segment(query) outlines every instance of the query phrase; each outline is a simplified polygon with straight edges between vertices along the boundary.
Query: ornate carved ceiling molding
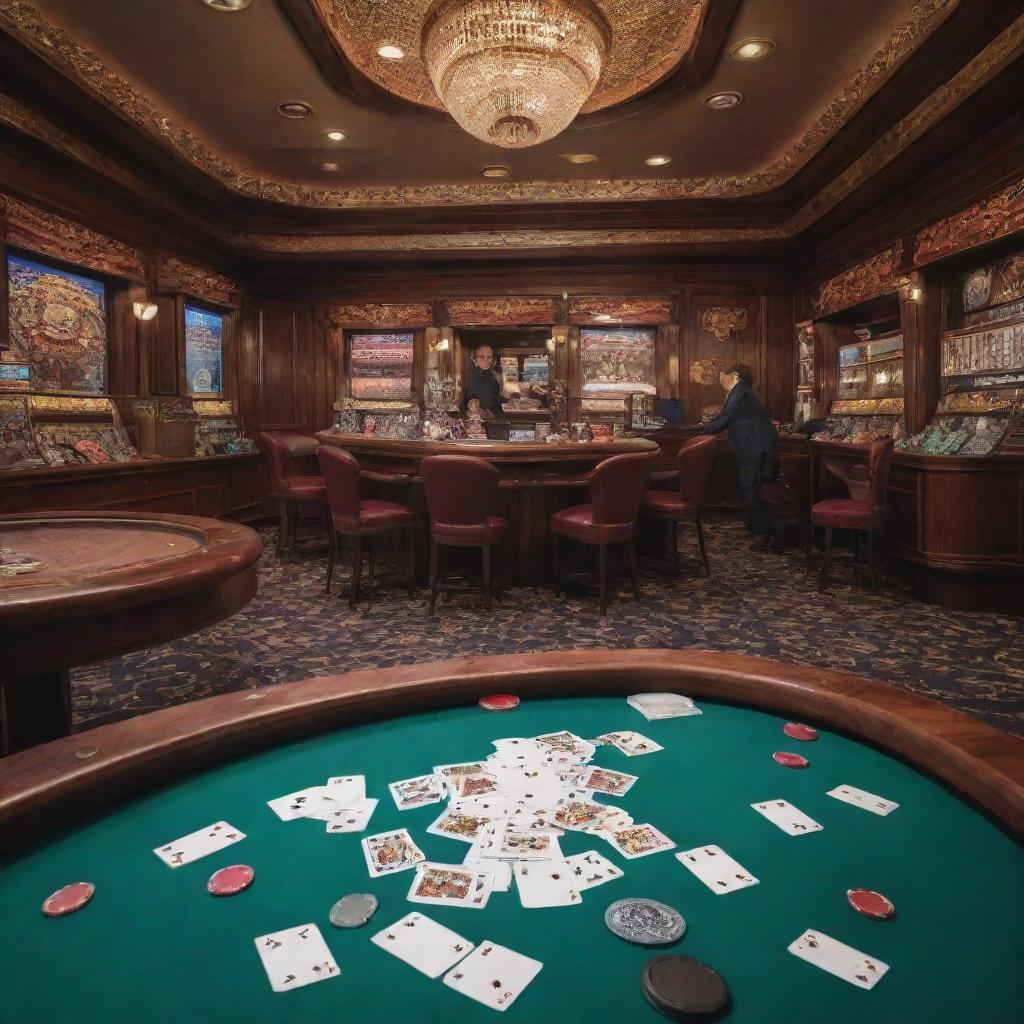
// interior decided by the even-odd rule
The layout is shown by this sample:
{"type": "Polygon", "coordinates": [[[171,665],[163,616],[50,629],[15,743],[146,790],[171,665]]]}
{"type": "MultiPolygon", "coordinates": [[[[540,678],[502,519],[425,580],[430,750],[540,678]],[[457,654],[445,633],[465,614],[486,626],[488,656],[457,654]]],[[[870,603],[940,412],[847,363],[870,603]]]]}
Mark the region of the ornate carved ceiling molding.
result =
{"type": "Polygon", "coordinates": [[[569,304],[569,322],[573,325],[600,325],[610,323],[621,325],[659,325],[672,323],[673,303],[670,298],[656,297],[639,298],[599,299],[583,297],[573,297],[569,304]]]}
{"type": "Polygon", "coordinates": [[[556,322],[555,300],[548,298],[496,298],[485,299],[446,300],[445,304],[450,325],[455,326],[479,325],[484,326],[549,325],[556,322]]]}
{"type": "Polygon", "coordinates": [[[726,343],[732,335],[736,335],[747,326],[748,311],[742,307],[713,307],[704,310],[701,322],[703,330],[713,334],[719,343],[726,343]]]}
{"type": "Polygon", "coordinates": [[[136,281],[144,281],[146,276],[146,261],[143,253],[125,244],[98,233],[80,224],[31,206],[11,197],[0,194],[0,204],[6,212],[6,241],[10,244],[103,273],[136,281]]]}
{"type": "Polygon", "coordinates": [[[856,305],[866,300],[897,291],[899,286],[899,269],[902,258],[902,244],[898,244],[871,257],[816,286],[807,293],[805,302],[810,316],[816,320],[856,305]]]}
{"type": "Polygon", "coordinates": [[[158,263],[158,286],[160,290],[173,291],[180,291],[211,303],[237,307],[240,303],[241,289],[237,282],[212,270],[184,261],[176,257],[161,254],[158,263]]]}
{"type": "Polygon", "coordinates": [[[918,233],[915,245],[914,264],[920,266],[957,252],[988,243],[1024,228],[1024,179],[1020,179],[996,194],[927,227],[918,233]]]}
{"type": "Polygon", "coordinates": [[[433,322],[433,311],[431,302],[393,304],[381,303],[338,303],[327,305],[324,318],[334,327],[357,328],[419,328],[431,326],[433,322]]]}

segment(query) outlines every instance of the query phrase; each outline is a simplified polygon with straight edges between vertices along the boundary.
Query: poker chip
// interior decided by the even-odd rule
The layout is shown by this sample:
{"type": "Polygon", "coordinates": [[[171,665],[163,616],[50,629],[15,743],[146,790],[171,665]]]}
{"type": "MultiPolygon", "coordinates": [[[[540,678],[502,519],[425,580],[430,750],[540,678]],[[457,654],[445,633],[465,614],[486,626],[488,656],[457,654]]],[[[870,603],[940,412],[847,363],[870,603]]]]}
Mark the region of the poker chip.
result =
{"type": "Polygon", "coordinates": [[[790,722],[783,725],[783,732],[789,737],[801,741],[809,742],[817,740],[819,735],[817,730],[810,726],[803,724],[790,722]]]}
{"type": "Polygon", "coordinates": [[[648,945],[663,945],[677,941],[684,933],[686,925],[681,915],[668,905],[649,899],[629,898],[614,902],[607,909],[605,915],[605,925],[617,936],[635,944],[648,945]]]}
{"type": "Polygon", "coordinates": [[[42,912],[48,917],[58,917],[70,914],[85,906],[93,897],[96,887],[90,882],[76,882],[59,889],[48,897],[42,905],[42,912]]]}
{"type": "Polygon", "coordinates": [[[368,922],[378,908],[378,901],[376,897],[370,894],[350,894],[337,901],[330,910],[329,919],[332,925],[341,928],[357,928],[368,922]]]}
{"type": "Polygon", "coordinates": [[[712,1019],[726,1007],[729,1001],[729,991],[722,977],[709,966],[695,959],[678,955],[667,955],[653,958],[645,964],[642,974],[643,993],[648,1002],[667,1017],[677,1021],[696,1022],[712,1019]]]}
{"type": "Polygon", "coordinates": [[[248,888],[253,882],[255,874],[253,867],[239,864],[225,867],[218,870],[208,879],[207,890],[210,894],[218,896],[228,896],[236,894],[248,888]]]}
{"type": "Polygon", "coordinates": [[[847,890],[847,900],[852,909],[863,915],[878,920],[885,920],[894,917],[896,912],[894,904],[887,897],[875,891],[859,888],[847,890]]]}
{"type": "Polygon", "coordinates": [[[778,751],[772,754],[772,758],[779,764],[791,768],[806,768],[809,763],[807,759],[797,754],[789,752],[778,751]]]}
{"type": "Polygon", "coordinates": [[[519,706],[520,702],[520,698],[516,696],[508,694],[494,694],[481,697],[477,704],[483,709],[489,711],[508,711],[513,710],[519,706]]]}

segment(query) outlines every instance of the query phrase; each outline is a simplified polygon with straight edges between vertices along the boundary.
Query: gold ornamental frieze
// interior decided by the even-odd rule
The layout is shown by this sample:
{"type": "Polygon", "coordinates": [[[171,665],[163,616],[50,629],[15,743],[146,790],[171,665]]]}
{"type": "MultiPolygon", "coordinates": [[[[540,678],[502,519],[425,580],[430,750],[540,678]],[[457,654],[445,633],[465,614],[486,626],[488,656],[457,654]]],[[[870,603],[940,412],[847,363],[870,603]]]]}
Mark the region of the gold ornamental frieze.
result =
{"type": "Polygon", "coordinates": [[[356,328],[422,328],[433,324],[433,311],[431,302],[401,303],[380,303],[356,302],[354,303],[334,303],[327,306],[325,312],[325,318],[333,327],[356,328]]]}
{"type": "Polygon", "coordinates": [[[718,343],[724,343],[747,327],[748,314],[746,309],[741,307],[713,307],[704,310],[701,321],[702,329],[714,335],[718,343]]]}
{"type": "Polygon", "coordinates": [[[182,291],[215,304],[238,306],[241,290],[237,282],[215,271],[182,260],[173,256],[161,256],[159,263],[159,282],[162,289],[171,288],[182,291]]]}
{"type": "Polygon", "coordinates": [[[620,325],[659,325],[668,324],[672,322],[673,301],[666,297],[619,298],[604,299],[583,297],[572,297],[569,303],[569,322],[573,325],[599,325],[609,323],[620,325]]]}
{"type": "Polygon", "coordinates": [[[898,244],[874,255],[837,275],[815,286],[807,293],[806,302],[809,314],[813,319],[819,319],[872,298],[896,292],[899,286],[899,276],[897,272],[902,256],[902,243],[898,244]]]}
{"type": "Polygon", "coordinates": [[[548,325],[555,323],[555,301],[549,298],[496,298],[492,299],[455,299],[445,301],[449,322],[453,326],[481,325],[486,326],[508,326],[533,324],[548,325]]]}

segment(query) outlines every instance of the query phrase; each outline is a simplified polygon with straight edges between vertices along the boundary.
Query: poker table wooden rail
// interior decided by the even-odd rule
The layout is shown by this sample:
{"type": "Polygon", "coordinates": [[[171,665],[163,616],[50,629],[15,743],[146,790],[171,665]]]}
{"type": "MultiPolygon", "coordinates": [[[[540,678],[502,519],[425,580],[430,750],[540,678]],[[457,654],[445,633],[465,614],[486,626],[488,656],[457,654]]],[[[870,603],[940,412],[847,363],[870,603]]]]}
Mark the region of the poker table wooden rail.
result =
{"type": "Polygon", "coordinates": [[[0,762],[0,852],[8,852],[59,827],[143,789],[265,747],[360,722],[475,701],[487,692],[513,692],[525,700],[555,696],[668,691],[782,713],[865,740],[934,775],[984,812],[1019,842],[1024,835],[1024,741],[941,705],[888,685],[837,671],[785,664],[753,657],[696,650],[640,649],[636,650],[566,651],[470,658],[362,671],[209,698],[101,727],[26,750],[0,762]]]}

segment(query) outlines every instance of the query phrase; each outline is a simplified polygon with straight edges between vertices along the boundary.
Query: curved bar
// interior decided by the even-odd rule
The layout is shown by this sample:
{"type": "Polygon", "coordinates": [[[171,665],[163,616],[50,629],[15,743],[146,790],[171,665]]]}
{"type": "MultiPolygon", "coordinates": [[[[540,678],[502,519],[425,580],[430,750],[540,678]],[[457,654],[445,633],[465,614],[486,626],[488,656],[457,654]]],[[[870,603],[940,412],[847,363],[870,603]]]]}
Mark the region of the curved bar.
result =
{"type": "Polygon", "coordinates": [[[27,750],[0,763],[0,850],[9,850],[151,785],[275,744],[363,721],[474,701],[485,693],[505,690],[526,698],[578,694],[626,694],[648,689],[677,691],[692,697],[742,704],[805,719],[864,739],[935,775],[996,818],[1012,835],[1024,836],[1024,742],[937,703],[864,678],[829,670],[783,664],[753,657],[688,650],[605,650],[590,652],[568,651],[462,659],[317,678],[247,694],[227,694],[156,712],[27,750]]]}

